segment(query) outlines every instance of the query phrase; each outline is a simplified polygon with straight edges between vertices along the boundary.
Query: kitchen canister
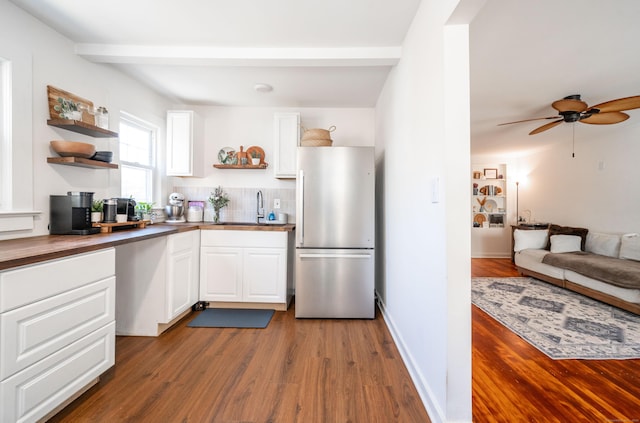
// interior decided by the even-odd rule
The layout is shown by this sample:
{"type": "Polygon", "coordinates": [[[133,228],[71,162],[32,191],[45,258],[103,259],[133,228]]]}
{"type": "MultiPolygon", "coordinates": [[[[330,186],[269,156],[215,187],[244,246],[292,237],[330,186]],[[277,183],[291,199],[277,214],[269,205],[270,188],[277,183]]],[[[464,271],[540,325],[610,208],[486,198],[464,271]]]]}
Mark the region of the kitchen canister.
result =
{"type": "Polygon", "coordinates": [[[103,223],[116,223],[117,205],[117,198],[112,198],[110,199],[103,199],[103,223]]]}
{"type": "Polygon", "coordinates": [[[189,222],[202,222],[203,220],[203,208],[200,206],[194,205],[192,205],[188,207],[186,219],[189,222]]]}

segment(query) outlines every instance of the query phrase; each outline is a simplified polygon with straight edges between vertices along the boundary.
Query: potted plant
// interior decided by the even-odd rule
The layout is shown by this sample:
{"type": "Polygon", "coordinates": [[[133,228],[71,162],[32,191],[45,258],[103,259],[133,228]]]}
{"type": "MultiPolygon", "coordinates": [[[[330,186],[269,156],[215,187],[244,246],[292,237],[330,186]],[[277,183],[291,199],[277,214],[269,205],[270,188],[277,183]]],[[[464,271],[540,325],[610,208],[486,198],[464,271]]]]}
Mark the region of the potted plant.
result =
{"type": "Polygon", "coordinates": [[[252,165],[256,166],[260,164],[260,154],[256,151],[255,150],[251,152],[251,157],[252,165]]]}
{"type": "Polygon", "coordinates": [[[152,203],[146,202],[137,202],[136,207],[136,212],[141,220],[151,220],[152,216],[152,211],[153,205],[156,203],[150,202],[152,203]]]}
{"type": "Polygon", "coordinates": [[[82,113],[79,109],[79,103],[75,103],[74,101],[70,100],[60,97],[57,98],[58,103],[54,107],[55,111],[59,112],[59,117],[66,119],[75,120],[79,121],[82,120],[82,113]]]}
{"type": "Polygon", "coordinates": [[[220,210],[224,207],[229,203],[229,198],[223,190],[221,186],[219,186],[209,195],[208,202],[212,205],[214,210],[213,221],[216,224],[220,222],[220,210]]]}
{"type": "Polygon", "coordinates": [[[103,201],[101,200],[95,200],[92,202],[91,211],[91,222],[94,223],[101,222],[103,219],[103,201]]]}

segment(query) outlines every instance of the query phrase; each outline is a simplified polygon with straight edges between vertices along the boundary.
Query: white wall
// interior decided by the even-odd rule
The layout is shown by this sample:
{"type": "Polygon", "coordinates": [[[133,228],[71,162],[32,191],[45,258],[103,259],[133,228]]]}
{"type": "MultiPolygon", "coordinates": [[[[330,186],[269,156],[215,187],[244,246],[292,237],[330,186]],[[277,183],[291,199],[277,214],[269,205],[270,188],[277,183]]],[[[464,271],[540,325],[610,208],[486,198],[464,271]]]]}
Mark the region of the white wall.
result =
{"type": "Polygon", "coordinates": [[[576,128],[575,157],[571,157],[571,141],[559,134],[557,143],[553,148],[522,158],[520,166],[527,177],[526,183],[520,186],[520,209],[530,209],[534,220],[565,225],[578,226],[601,232],[640,232],[640,220],[637,215],[640,208],[640,190],[637,185],[640,178],[640,167],[637,162],[640,155],[640,124],[632,121],[633,117],[629,120],[620,124],[595,127],[591,125],[581,125],[576,128]]]}
{"type": "Polygon", "coordinates": [[[387,80],[376,109],[376,140],[378,184],[378,198],[385,202],[378,205],[377,239],[378,277],[376,284],[386,319],[433,421],[471,421],[471,364],[469,236],[469,212],[468,59],[468,51],[464,50],[466,28],[445,30],[445,24],[458,1],[422,3],[403,45],[403,57],[387,80]],[[432,202],[431,187],[437,177],[440,182],[440,202],[432,202]],[[450,115],[459,116],[459,129],[451,125],[450,115]]]}
{"type": "Polygon", "coordinates": [[[170,178],[169,186],[212,187],[219,185],[234,188],[288,188],[295,189],[295,180],[275,179],[274,156],[275,147],[274,130],[274,112],[299,112],[301,116],[301,126],[308,128],[328,128],[333,125],[336,129],[331,135],[334,146],[374,146],[374,108],[281,108],[259,107],[212,107],[201,106],[195,107],[183,106],[197,111],[203,121],[205,129],[204,164],[205,174],[203,178],[170,178]],[[224,147],[231,147],[238,151],[241,145],[245,150],[251,146],[261,146],[265,152],[265,160],[269,165],[266,170],[243,170],[217,169],[212,166],[218,162],[218,151],[224,147]]]}
{"type": "MultiPolygon", "coordinates": [[[[627,121],[614,125],[580,125],[576,126],[575,157],[572,157],[571,126],[554,128],[556,140],[549,148],[530,152],[517,151],[517,146],[509,157],[472,156],[472,162],[507,162],[508,173],[520,181],[518,193],[520,215],[528,216],[527,210],[531,212],[531,221],[583,227],[596,232],[613,232],[617,233],[640,232],[640,221],[637,210],[640,210],[640,190],[636,185],[640,177],[638,162],[640,155],[640,124],[632,121],[633,117],[627,121]]],[[[510,177],[509,186],[509,207],[513,212],[516,208],[516,193],[514,179],[510,177]]],[[[504,254],[510,254],[510,241],[503,244],[504,254]]],[[[481,246],[474,254],[481,255],[485,254],[481,246]]],[[[510,224],[515,222],[515,215],[510,213],[510,224]]]]}
{"type": "MultiPolygon", "coordinates": [[[[48,164],[45,158],[57,155],[50,149],[49,141],[59,139],[95,143],[97,150],[114,150],[114,162],[118,162],[117,139],[96,139],[62,129],[49,126],[45,123],[49,117],[46,85],[52,85],[93,101],[95,105],[105,105],[110,112],[110,129],[118,132],[118,113],[121,109],[159,126],[162,143],[164,139],[165,113],[170,103],[168,99],[162,97],[109,66],[90,63],[74,54],[74,46],[70,41],[8,2],[2,1],[0,5],[0,25],[3,35],[0,39],[0,56],[5,48],[19,48],[31,56],[32,64],[32,107],[30,111],[32,120],[32,137],[19,141],[32,148],[33,208],[43,213],[36,220],[34,230],[1,234],[0,239],[48,234],[49,208],[49,194],[64,195],[68,191],[93,191],[97,198],[101,198],[119,195],[119,170],[98,169],[100,170],[48,164]]],[[[14,93],[14,95],[26,95],[26,93],[14,93]]],[[[26,177],[24,183],[32,183],[26,177]]]]}

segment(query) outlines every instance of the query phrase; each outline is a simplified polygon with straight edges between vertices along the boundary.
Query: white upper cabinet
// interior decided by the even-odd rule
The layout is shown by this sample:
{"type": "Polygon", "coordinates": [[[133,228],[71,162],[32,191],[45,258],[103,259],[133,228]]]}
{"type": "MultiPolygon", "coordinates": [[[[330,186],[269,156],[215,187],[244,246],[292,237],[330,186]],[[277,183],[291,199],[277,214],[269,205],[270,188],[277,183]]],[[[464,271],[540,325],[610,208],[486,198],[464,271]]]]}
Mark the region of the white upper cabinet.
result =
{"type": "Polygon", "coordinates": [[[199,117],[194,111],[186,110],[173,110],[167,112],[167,176],[185,176],[200,177],[204,176],[204,158],[203,149],[204,145],[203,134],[204,133],[202,123],[199,117]]]}
{"type": "Polygon", "coordinates": [[[274,113],[274,125],[275,155],[274,159],[275,165],[275,178],[296,178],[296,153],[300,138],[300,114],[295,112],[289,113],[274,113]]]}

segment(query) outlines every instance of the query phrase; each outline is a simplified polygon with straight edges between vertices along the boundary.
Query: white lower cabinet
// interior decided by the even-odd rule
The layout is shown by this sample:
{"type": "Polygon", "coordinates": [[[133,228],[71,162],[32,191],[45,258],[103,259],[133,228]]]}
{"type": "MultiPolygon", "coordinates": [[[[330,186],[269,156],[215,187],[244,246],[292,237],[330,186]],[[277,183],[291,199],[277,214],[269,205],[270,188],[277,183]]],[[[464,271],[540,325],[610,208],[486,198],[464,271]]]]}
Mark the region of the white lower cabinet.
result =
{"type": "Polygon", "coordinates": [[[192,231],[188,232],[167,236],[167,255],[166,312],[163,323],[167,323],[174,319],[198,301],[199,275],[199,267],[200,231],[192,231]]]}
{"type": "Polygon", "coordinates": [[[115,253],[113,248],[12,269],[0,273],[0,422],[29,422],[41,420],[98,379],[100,375],[115,364],[115,253]]]}
{"type": "Polygon", "coordinates": [[[116,293],[116,333],[120,335],[143,336],[157,336],[173,324],[198,301],[200,230],[194,230],[126,244],[116,247],[117,288],[116,293]]]}
{"type": "Polygon", "coordinates": [[[293,232],[263,231],[203,230],[201,239],[200,300],[217,303],[270,303],[277,309],[286,309],[291,298],[293,289],[292,261],[290,255],[289,243],[293,232]]]}

